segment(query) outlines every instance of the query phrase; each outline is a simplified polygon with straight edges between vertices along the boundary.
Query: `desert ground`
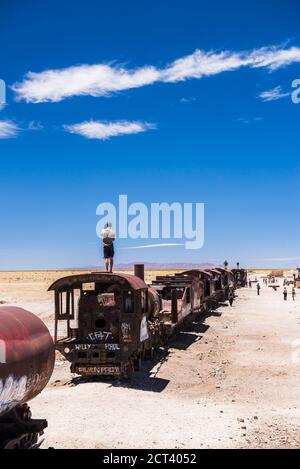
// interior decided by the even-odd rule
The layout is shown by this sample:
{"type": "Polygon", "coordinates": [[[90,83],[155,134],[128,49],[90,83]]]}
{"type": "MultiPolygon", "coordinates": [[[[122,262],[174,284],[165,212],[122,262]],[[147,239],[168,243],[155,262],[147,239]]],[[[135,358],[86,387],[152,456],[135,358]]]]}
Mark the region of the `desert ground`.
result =
{"type": "MultiPolygon", "coordinates": [[[[131,380],[122,382],[105,379],[93,381],[80,379],[69,372],[69,364],[57,355],[55,371],[47,387],[30,405],[34,418],[46,418],[48,422],[43,447],[66,448],[254,448],[294,448],[300,445],[300,290],[297,291],[296,301],[292,301],[290,285],[287,301],[283,301],[282,286],[276,292],[261,282],[261,294],[257,296],[256,287],[239,289],[233,307],[223,304],[181,333],[170,342],[168,348],[160,350],[154,361],[144,363],[141,371],[137,372],[131,380]]],[[[75,272],[0,272],[0,303],[21,306],[38,315],[53,332],[53,297],[46,289],[55,279],[75,272]]],[[[146,272],[146,282],[154,277],[158,272],[146,272]]],[[[261,277],[265,272],[251,272],[251,278],[261,277]]]]}

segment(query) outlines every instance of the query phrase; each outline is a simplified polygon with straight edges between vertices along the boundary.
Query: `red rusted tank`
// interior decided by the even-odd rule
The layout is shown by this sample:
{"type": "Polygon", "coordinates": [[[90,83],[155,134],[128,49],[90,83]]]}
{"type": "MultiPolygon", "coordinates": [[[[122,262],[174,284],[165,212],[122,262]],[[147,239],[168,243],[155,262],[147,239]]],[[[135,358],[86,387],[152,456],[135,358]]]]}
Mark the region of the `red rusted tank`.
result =
{"type": "Polygon", "coordinates": [[[40,393],[47,384],[53,371],[55,357],[54,344],[50,334],[46,326],[37,316],[23,309],[16,307],[0,307],[0,417],[18,405],[26,403],[40,393]]]}
{"type": "Polygon", "coordinates": [[[159,314],[162,308],[161,299],[158,292],[153,288],[148,288],[148,293],[149,313],[150,317],[157,317],[159,314]]]}

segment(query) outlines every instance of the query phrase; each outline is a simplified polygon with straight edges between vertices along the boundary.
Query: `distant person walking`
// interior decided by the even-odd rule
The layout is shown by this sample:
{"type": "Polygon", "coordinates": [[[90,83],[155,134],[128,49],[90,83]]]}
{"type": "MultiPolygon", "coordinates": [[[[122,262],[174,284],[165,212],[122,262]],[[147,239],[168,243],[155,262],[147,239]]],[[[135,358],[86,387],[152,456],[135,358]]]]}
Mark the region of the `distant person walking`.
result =
{"type": "Polygon", "coordinates": [[[252,288],[252,283],[250,279],[249,282],[249,288],[252,288]]]}
{"type": "Polygon", "coordinates": [[[232,307],[234,299],[234,293],[233,289],[230,289],[229,293],[228,294],[228,300],[231,307],[232,307]]]}
{"type": "Polygon", "coordinates": [[[257,290],[257,295],[260,295],[260,287],[261,289],[259,282],[258,282],[256,286],[257,290]]]}
{"type": "Polygon", "coordinates": [[[106,271],[112,273],[113,269],[114,248],[114,244],[115,238],[116,236],[111,223],[106,223],[105,228],[101,231],[101,235],[103,239],[103,252],[105,264],[106,271]]]}
{"type": "Polygon", "coordinates": [[[292,289],[292,298],[294,302],[295,300],[296,292],[294,286],[292,289]]]}
{"type": "Polygon", "coordinates": [[[283,293],[283,297],[286,302],[287,299],[287,295],[288,293],[286,287],[284,287],[283,293]]]}

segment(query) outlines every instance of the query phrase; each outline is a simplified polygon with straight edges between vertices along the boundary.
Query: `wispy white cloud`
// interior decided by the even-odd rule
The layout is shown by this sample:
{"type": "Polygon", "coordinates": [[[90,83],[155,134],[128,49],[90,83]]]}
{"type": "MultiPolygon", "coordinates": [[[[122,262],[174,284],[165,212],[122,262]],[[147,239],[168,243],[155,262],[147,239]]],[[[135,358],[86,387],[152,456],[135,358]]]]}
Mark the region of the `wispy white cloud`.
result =
{"type": "Polygon", "coordinates": [[[18,133],[20,129],[16,124],[10,121],[6,120],[0,120],[0,139],[3,139],[15,137],[18,133]]]}
{"type": "Polygon", "coordinates": [[[236,119],[237,121],[243,124],[249,124],[253,122],[261,122],[265,119],[262,117],[247,118],[245,117],[240,117],[236,119]]]}
{"type": "Polygon", "coordinates": [[[196,98],[194,97],[187,97],[189,98],[182,97],[180,100],[180,102],[185,104],[188,103],[195,102],[196,100],[196,98]]]}
{"type": "Polygon", "coordinates": [[[44,128],[42,124],[39,122],[33,120],[29,122],[27,129],[30,130],[35,131],[42,130],[44,128]]]}
{"type": "Polygon", "coordinates": [[[154,124],[145,122],[133,121],[118,121],[114,122],[96,121],[90,121],[84,122],[72,125],[65,125],[64,127],[68,132],[78,134],[87,138],[91,139],[95,139],[106,140],[112,137],[117,136],[128,134],[134,134],[157,128],[154,124]]]}
{"type": "Polygon", "coordinates": [[[146,245],[134,246],[126,248],[122,248],[125,249],[144,249],[162,247],[166,247],[179,246],[183,246],[186,244],[182,243],[161,243],[157,244],[152,244],[146,245]]]}
{"type": "Polygon", "coordinates": [[[266,102],[268,101],[272,101],[284,98],[290,96],[291,93],[287,92],[283,92],[281,86],[279,86],[267,91],[265,91],[259,94],[259,98],[266,102]]]}
{"type": "Polygon", "coordinates": [[[16,99],[34,103],[49,102],[57,102],[73,96],[88,95],[96,97],[103,96],[109,96],[114,93],[151,84],[158,82],[173,83],[194,78],[199,79],[205,76],[210,76],[229,71],[237,70],[243,67],[258,68],[265,68],[270,71],[295,63],[300,62],[300,48],[296,47],[287,48],[278,46],[271,46],[245,52],[224,51],[220,52],[195,50],[192,54],[178,59],[161,69],[151,66],[146,66],[132,70],[127,68],[112,64],[80,65],[61,69],[48,70],[39,73],[28,72],[22,82],[13,84],[12,88],[16,94],[16,99]]]}
{"type": "Polygon", "coordinates": [[[153,66],[145,67],[135,70],[126,70],[125,68],[111,65],[100,64],[98,65],[83,65],[75,66],[59,70],[50,70],[39,73],[28,72],[23,82],[15,84],[12,88],[17,94],[17,99],[35,103],[47,102],[58,102],[62,100],[73,96],[86,95],[97,97],[104,96],[108,96],[114,93],[151,84],[159,79],[159,73],[153,66]]]}

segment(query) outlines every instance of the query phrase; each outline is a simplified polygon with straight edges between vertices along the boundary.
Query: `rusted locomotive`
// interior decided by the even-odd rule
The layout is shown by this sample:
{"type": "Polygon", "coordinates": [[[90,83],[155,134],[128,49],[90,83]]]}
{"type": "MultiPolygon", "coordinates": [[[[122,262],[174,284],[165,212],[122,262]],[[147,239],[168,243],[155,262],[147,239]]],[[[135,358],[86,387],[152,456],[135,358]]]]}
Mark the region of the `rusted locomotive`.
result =
{"type": "Polygon", "coordinates": [[[231,271],[221,268],[209,270],[190,270],[167,276],[157,276],[150,286],[144,282],[142,264],[135,267],[135,275],[97,272],[69,276],[59,279],[48,289],[54,291],[55,299],[55,330],[54,337],[56,349],[71,363],[71,372],[84,376],[91,375],[108,375],[116,377],[128,376],[135,370],[139,369],[142,359],[151,358],[155,347],[166,343],[169,337],[184,327],[184,322],[192,320],[218,303],[227,299],[229,288],[235,288],[235,277],[231,271]]]}
{"type": "Polygon", "coordinates": [[[30,410],[27,403],[41,392],[47,384],[52,374],[55,356],[54,343],[48,330],[42,321],[35,315],[21,308],[4,306],[0,310],[0,449],[20,449],[35,448],[40,445],[39,437],[47,425],[47,421],[43,419],[32,419],[30,410]]]}
{"type": "Polygon", "coordinates": [[[245,287],[247,283],[247,272],[245,269],[237,268],[232,268],[231,271],[234,278],[234,283],[236,288],[238,288],[245,287]]]}

